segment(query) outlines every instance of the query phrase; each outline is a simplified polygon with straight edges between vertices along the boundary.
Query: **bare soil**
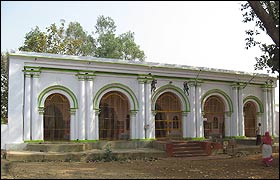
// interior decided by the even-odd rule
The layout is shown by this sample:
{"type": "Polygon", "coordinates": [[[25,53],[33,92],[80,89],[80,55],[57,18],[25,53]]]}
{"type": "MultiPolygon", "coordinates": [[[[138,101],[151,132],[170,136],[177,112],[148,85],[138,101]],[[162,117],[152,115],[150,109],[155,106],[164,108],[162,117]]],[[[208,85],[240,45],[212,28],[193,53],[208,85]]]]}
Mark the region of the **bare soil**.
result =
{"type": "Polygon", "coordinates": [[[9,173],[5,176],[1,175],[1,179],[71,179],[150,179],[230,179],[279,179],[279,153],[273,153],[274,160],[272,166],[273,167],[265,167],[261,162],[261,154],[257,154],[239,157],[234,157],[223,159],[207,159],[191,160],[188,158],[163,158],[157,159],[135,160],[116,161],[108,162],[14,162],[10,163],[9,173]]]}

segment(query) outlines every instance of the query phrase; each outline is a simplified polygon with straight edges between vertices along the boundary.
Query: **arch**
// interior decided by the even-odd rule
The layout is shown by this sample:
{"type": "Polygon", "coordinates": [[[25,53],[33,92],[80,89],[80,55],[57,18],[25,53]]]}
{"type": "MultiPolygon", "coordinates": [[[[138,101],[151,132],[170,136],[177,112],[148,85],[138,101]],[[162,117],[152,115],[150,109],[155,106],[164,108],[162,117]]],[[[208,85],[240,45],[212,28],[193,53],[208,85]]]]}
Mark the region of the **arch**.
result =
{"type": "Polygon", "coordinates": [[[52,93],[54,94],[49,95],[44,103],[45,109],[43,117],[44,140],[50,141],[59,140],[70,140],[70,105],[69,101],[67,97],[61,94],[57,93],[52,93]]]}
{"type": "Polygon", "coordinates": [[[224,91],[217,89],[213,89],[208,91],[202,96],[201,104],[202,112],[204,112],[205,103],[207,99],[211,96],[215,95],[219,97],[223,100],[225,107],[225,112],[227,112],[231,114],[233,111],[233,105],[231,99],[224,91]]]}
{"type": "Polygon", "coordinates": [[[93,100],[94,108],[95,109],[99,109],[99,106],[102,96],[111,91],[118,91],[122,93],[128,97],[129,102],[131,110],[136,111],[138,111],[139,107],[138,101],[135,95],[132,90],[128,87],[122,84],[118,83],[111,83],[113,84],[108,84],[101,88],[96,94],[93,100]]]}
{"type": "Polygon", "coordinates": [[[251,96],[247,96],[247,97],[243,99],[243,105],[245,105],[248,101],[252,101],[256,106],[257,110],[258,113],[262,113],[264,112],[263,105],[261,101],[258,97],[250,95],[251,96]]]}
{"type": "Polygon", "coordinates": [[[63,86],[59,85],[53,85],[55,86],[51,86],[45,89],[39,94],[38,99],[38,106],[39,110],[44,108],[44,103],[48,96],[55,93],[58,93],[63,95],[66,96],[69,101],[70,105],[70,109],[78,109],[78,102],[76,97],[74,93],[69,89],[63,86]]]}
{"type": "Polygon", "coordinates": [[[225,126],[224,128],[225,122],[225,103],[220,96],[214,95],[210,95],[206,100],[204,106],[204,116],[206,119],[206,121],[203,121],[203,125],[204,133],[205,138],[209,138],[210,136],[223,137],[225,136],[225,126]]]}
{"type": "Polygon", "coordinates": [[[257,127],[257,104],[254,102],[250,100],[245,102],[243,107],[244,121],[244,126],[245,136],[248,137],[255,137],[256,133],[255,131],[257,127]]]}
{"type": "Polygon", "coordinates": [[[185,94],[180,88],[170,84],[166,85],[165,85],[157,89],[154,94],[153,93],[151,100],[152,98],[152,111],[155,111],[156,107],[156,102],[159,97],[164,93],[169,92],[173,93],[178,96],[181,102],[182,107],[182,111],[185,112],[190,112],[190,104],[188,98],[185,94]]]}
{"type": "Polygon", "coordinates": [[[110,91],[102,96],[99,107],[100,111],[98,125],[99,123],[99,139],[104,140],[126,140],[130,138],[130,119],[131,121],[130,114],[130,110],[128,97],[119,91],[110,91]]]}
{"type": "Polygon", "coordinates": [[[163,138],[182,137],[182,103],[179,97],[175,93],[171,92],[165,92],[158,97],[156,101],[156,105],[155,110],[156,114],[155,115],[155,136],[158,140],[158,138],[163,138]]]}

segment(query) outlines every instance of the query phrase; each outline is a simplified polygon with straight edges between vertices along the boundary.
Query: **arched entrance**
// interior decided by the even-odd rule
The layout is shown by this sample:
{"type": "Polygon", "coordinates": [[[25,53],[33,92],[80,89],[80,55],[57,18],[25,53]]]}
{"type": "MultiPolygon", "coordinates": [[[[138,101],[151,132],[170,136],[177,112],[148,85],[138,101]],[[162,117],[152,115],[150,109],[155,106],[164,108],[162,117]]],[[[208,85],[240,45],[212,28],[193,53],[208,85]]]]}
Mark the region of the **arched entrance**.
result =
{"type": "Polygon", "coordinates": [[[102,96],[99,107],[100,111],[99,118],[99,139],[102,140],[118,140],[129,139],[130,133],[130,111],[128,98],[122,93],[118,91],[111,91],[105,94],[102,96]]]}
{"type": "Polygon", "coordinates": [[[176,94],[170,92],[166,92],[159,96],[159,97],[156,102],[155,109],[156,113],[155,118],[155,136],[157,139],[164,138],[182,137],[182,113],[181,102],[177,95],[176,94]]]}
{"type": "Polygon", "coordinates": [[[44,119],[43,117],[44,124],[44,140],[47,141],[66,140],[70,140],[70,105],[68,100],[64,95],[57,93],[53,94],[52,94],[47,97],[44,103],[44,119]]]}
{"type": "Polygon", "coordinates": [[[225,110],[225,106],[222,100],[219,96],[213,95],[206,100],[204,110],[204,118],[206,118],[203,125],[204,127],[204,134],[205,138],[216,137],[224,137],[224,122],[225,110]]]}
{"type": "Polygon", "coordinates": [[[255,137],[256,135],[255,131],[256,129],[256,124],[257,124],[256,120],[257,116],[256,117],[257,111],[255,104],[251,101],[247,101],[249,102],[246,102],[243,109],[244,111],[244,116],[245,132],[245,136],[248,137],[255,137]]]}

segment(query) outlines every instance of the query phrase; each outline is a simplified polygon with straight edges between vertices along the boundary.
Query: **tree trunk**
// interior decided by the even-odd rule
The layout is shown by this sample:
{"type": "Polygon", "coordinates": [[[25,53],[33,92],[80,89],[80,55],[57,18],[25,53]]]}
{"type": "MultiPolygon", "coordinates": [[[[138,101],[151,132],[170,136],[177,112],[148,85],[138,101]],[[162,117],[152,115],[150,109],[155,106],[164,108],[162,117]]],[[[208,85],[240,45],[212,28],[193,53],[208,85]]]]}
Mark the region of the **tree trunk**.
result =
{"type": "Polygon", "coordinates": [[[271,37],[275,44],[279,47],[279,30],[277,29],[272,17],[266,12],[259,1],[248,1],[248,2],[253,10],[257,16],[263,23],[269,36],[271,37]]]}

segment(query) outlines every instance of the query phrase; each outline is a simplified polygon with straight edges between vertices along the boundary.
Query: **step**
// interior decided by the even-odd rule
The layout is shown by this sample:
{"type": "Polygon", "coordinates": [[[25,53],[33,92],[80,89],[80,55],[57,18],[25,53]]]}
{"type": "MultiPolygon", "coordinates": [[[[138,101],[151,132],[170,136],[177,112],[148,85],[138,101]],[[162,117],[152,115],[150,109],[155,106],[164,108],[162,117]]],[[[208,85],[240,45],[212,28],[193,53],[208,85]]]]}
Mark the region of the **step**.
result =
{"type": "Polygon", "coordinates": [[[204,156],[208,156],[208,154],[204,153],[194,154],[196,153],[191,154],[189,153],[187,154],[174,154],[173,157],[191,157],[204,156]]]}
{"type": "Polygon", "coordinates": [[[24,150],[30,151],[45,152],[79,152],[88,150],[92,149],[92,146],[89,144],[75,143],[69,144],[71,143],[58,144],[54,143],[54,144],[45,143],[43,144],[27,144],[26,148],[24,150]]]}
{"type": "Polygon", "coordinates": [[[203,149],[193,150],[181,149],[183,150],[178,150],[172,152],[174,153],[205,153],[205,151],[203,149]]]}
{"type": "MultiPolygon", "coordinates": [[[[86,156],[85,155],[85,152],[71,152],[73,153],[67,152],[45,152],[27,151],[8,151],[7,154],[6,159],[10,161],[23,161],[34,162],[53,161],[81,161],[82,157],[86,156]]],[[[97,156],[102,153],[100,152],[96,152],[92,154],[94,154],[97,156]]]]}
{"type": "MultiPolygon", "coordinates": [[[[91,149],[93,150],[89,150],[81,152],[47,152],[25,151],[7,151],[6,159],[9,161],[37,162],[52,161],[59,161],[68,162],[72,161],[83,162],[95,160],[99,160],[103,158],[104,158],[106,152],[105,150],[97,149],[91,149]]],[[[167,156],[165,151],[163,151],[151,148],[141,148],[137,149],[113,149],[111,153],[113,154],[110,154],[116,158],[122,159],[129,158],[133,159],[142,158],[162,158],[167,156]]]]}
{"type": "Polygon", "coordinates": [[[172,142],[173,150],[173,157],[185,157],[202,156],[208,156],[208,155],[202,147],[200,142],[193,141],[189,142],[183,141],[176,141],[172,142]]]}
{"type": "Polygon", "coordinates": [[[201,147],[173,147],[173,151],[196,151],[203,150],[201,147]]]}

